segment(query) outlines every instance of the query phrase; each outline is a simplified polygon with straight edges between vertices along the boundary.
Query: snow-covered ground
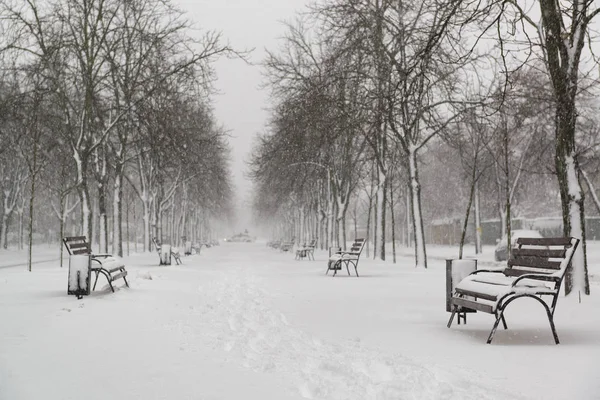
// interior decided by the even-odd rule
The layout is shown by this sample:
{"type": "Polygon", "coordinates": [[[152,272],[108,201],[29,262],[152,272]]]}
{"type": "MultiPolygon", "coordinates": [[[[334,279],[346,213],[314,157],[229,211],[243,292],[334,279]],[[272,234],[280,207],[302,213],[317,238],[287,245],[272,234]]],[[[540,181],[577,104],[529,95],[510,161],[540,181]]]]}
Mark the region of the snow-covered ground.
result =
{"type": "MultiPolygon", "coordinates": [[[[38,247],[32,273],[25,271],[23,252],[0,251],[0,400],[135,399],[303,399],[600,399],[600,284],[594,280],[591,295],[578,304],[576,296],[559,299],[555,320],[561,344],[555,346],[543,309],[534,301],[522,299],[507,309],[508,331],[499,329],[492,345],[484,344],[494,319],[488,314],[469,315],[468,324],[446,328],[444,258],[456,256],[457,248],[429,247],[429,270],[415,270],[409,249],[401,249],[397,264],[362,259],[359,268],[362,277],[325,276],[327,252],[316,251],[316,261],[294,261],[294,254],[278,252],[260,243],[228,243],[202,250],[202,254],[184,258],[181,266],[159,267],[156,253],[126,257],[130,286],[112,293],[105,287],[80,300],[66,294],[68,267],[59,268],[55,248],[38,247]]],[[[597,277],[600,244],[589,244],[592,273],[597,277]]],[[[493,250],[488,248],[481,261],[492,264],[493,250]]]]}

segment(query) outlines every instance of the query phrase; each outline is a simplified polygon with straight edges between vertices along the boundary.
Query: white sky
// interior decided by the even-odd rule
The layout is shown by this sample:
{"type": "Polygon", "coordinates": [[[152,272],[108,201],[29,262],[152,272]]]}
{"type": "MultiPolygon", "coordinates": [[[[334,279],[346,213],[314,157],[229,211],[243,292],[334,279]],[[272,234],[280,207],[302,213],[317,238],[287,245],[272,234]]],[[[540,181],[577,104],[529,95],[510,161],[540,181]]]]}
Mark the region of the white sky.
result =
{"type": "MultiPolygon", "coordinates": [[[[278,40],[286,31],[281,21],[292,19],[297,11],[302,11],[308,0],[173,0],[173,3],[188,13],[188,17],[196,23],[199,28],[206,30],[216,30],[221,32],[224,40],[228,41],[236,49],[255,49],[249,59],[254,63],[259,63],[264,60],[265,54],[264,49],[275,50],[279,45],[278,40]]],[[[240,202],[248,199],[250,184],[244,177],[245,162],[248,158],[252,144],[252,139],[258,132],[262,131],[268,116],[265,109],[268,104],[268,92],[259,89],[262,79],[260,65],[249,65],[240,60],[232,60],[223,58],[215,64],[217,76],[216,89],[222,93],[214,97],[216,117],[230,132],[232,149],[234,181],[240,202]]]]}

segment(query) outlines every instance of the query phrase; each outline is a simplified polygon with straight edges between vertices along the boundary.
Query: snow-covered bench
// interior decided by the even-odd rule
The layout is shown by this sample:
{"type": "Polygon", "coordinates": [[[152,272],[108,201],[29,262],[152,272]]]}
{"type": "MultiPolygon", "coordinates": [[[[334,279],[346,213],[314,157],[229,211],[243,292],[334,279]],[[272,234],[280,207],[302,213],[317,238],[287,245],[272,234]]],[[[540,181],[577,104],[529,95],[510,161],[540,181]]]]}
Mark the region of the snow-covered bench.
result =
{"type": "Polygon", "coordinates": [[[504,313],[507,306],[513,301],[519,298],[526,297],[532,298],[538,301],[544,306],[556,344],[560,343],[554,326],[553,316],[563,278],[580,240],[576,238],[519,238],[505,269],[500,271],[477,270],[458,283],[451,299],[452,313],[447,326],[450,328],[455,314],[464,309],[476,310],[495,315],[496,319],[488,338],[487,343],[491,343],[499,323],[501,320],[505,329],[507,329],[504,313]],[[551,299],[550,305],[544,298],[551,299]]]}
{"type": "Polygon", "coordinates": [[[301,247],[299,247],[296,251],[296,258],[297,260],[306,258],[314,260],[314,250],[317,244],[317,239],[312,239],[307,245],[306,243],[301,247]]]}
{"type": "MultiPolygon", "coordinates": [[[[162,249],[163,246],[158,241],[156,237],[153,237],[152,240],[156,248],[157,252],[159,256],[159,265],[169,265],[170,263],[170,259],[168,263],[163,262],[163,256],[161,255],[162,249]]],[[[170,252],[170,256],[172,256],[175,260],[177,265],[183,264],[180,258],[180,253],[178,248],[172,247],[169,245],[170,252]]]]}
{"type": "Polygon", "coordinates": [[[274,240],[267,242],[267,246],[268,246],[274,249],[278,249],[284,241],[282,240],[284,239],[277,239],[279,240],[274,240]]]}
{"type": "Polygon", "coordinates": [[[328,264],[326,274],[327,275],[329,270],[334,270],[333,276],[335,276],[338,270],[341,270],[342,264],[346,264],[345,265],[349,276],[350,275],[349,264],[353,264],[357,278],[359,276],[357,270],[359,259],[365,244],[365,238],[355,239],[355,240],[351,246],[349,251],[343,251],[340,249],[330,256],[328,260],[328,264]]]}
{"type": "Polygon", "coordinates": [[[119,257],[108,254],[93,254],[90,245],[87,241],[85,236],[78,236],[74,237],[66,237],[62,239],[67,249],[69,255],[90,255],[92,264],[91,271],[96,273],[94,284],[92,290],[95,290],[98,278],[100,274],[105,276],[113,293],[115,291],[112,283],[118,279],[122,278],[124,281],[126,286],[129,287],[128,283],[126,279],[127,273],[123,260],[119,257]]]}
{"type": "Polygon", "coordinates": [[[294,237],[288,242],[282,242],[280,246],[279,247],[280,250],[286,252],[292,250],[294,246],[295,242],[295,237],[294,237]]]}

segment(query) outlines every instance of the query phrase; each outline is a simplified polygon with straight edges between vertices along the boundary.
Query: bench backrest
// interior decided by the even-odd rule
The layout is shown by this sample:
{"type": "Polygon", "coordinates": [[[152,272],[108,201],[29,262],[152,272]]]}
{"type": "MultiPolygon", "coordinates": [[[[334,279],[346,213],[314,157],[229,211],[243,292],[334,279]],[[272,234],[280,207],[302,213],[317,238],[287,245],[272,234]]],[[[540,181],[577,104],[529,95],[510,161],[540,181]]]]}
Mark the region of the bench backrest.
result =
{"type": "Polygon", "coordinates": [[[91,254],[91,248],[85,236],[77,236],[73,237],[67,237],[63,238],[63,242],[69,253],[69,255],[74,255],[91,254]]]}
{"type": "Polygon", "coordinates": [[[359,238],[361,239],[355,239],[348,252],[349,253],[354,254],[358,256],[360,256],[365,244],[365,239],[363,238],[359,238]]]}
{"type": "Polygon", "coordinates": [[[553,275],[558,278],[558,282],[562,281],[566,270],[579,243],[579,239],[570,237],[560,237],[556,238],[517,238],[516,247],[512,249],[507,268],[503,271],[506,276],[518,276],[530,273],[553,275]]]}
{"type": "Polygon", "coordinates": [[[161,245],[158,241],[156,237],[152,237],[152,240],[155,247],[158,251],[160,251],[161,245]]]}

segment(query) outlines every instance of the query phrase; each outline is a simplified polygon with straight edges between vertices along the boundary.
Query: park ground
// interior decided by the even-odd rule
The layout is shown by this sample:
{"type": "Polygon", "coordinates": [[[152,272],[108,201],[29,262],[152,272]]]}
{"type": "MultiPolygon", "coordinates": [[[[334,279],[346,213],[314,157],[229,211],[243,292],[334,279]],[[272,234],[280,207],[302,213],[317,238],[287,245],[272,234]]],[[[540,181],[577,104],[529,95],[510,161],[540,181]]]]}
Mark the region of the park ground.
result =
{"type": "MultiPolygon", "coordinates": [[[[445,327],[449,316],[445,310],[445,259],[457,256],[456,247],[429,247],[429,269],[415,270],[410,249],[400,248],[397,263],[375,261],[364,255],[359,265],[360,278],[343,274],[325,276],[327,252],[316,250],[315,261],[294,261],[294,254],[272,249],[261,243],[226,243],[201,250],[200,254],[184,257],[182,266],[159,266],[156,253],[134,254],[126,257],[130,289],[121,286],[112,294],[103,280],[95,292],[81,300],[67,294],[68,260],[61,269],[56,255],[58,247],[36,247],[32,272],[26,271],[24,252],[0,250],[0,399],[29,400],[110,399],[114,400],[195,399],[394,399],[600,399],[600,243],[589,243],[592,296],[560,297],[555,318],[561,345],[555,345],[542,307],[527,298],[511,304],[506,314],[509,330],[499,330],[491,346],[484,344],[494,319],[488,314],[469,315],[468,325],[445,327]]],[[[491,246],[479,259],[482,265],[495,265],[491,246]]]]}

